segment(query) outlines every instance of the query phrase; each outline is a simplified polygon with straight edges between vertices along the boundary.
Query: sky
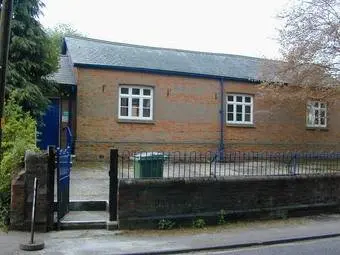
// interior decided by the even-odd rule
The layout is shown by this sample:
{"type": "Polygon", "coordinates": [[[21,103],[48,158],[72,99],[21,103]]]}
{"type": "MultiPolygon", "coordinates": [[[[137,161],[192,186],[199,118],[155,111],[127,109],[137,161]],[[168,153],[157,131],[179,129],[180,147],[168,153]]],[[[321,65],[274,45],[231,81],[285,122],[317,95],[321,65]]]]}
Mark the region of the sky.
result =
{"type": "Polygon", "coordinates": [[[46,6],[43,10],[44,15],[40,17],[40,21],[45,28],[52,28],[61,23],[69,24],[87,37],[125,43],[200,51],[234,54],[258,57],[273,58],[280,58],[279,47],[277,40],[278,34],[277,30],[281,25],[276,16],[282,10],[288,6],[290,0],[93,0],[43,0],[46,6]]]}

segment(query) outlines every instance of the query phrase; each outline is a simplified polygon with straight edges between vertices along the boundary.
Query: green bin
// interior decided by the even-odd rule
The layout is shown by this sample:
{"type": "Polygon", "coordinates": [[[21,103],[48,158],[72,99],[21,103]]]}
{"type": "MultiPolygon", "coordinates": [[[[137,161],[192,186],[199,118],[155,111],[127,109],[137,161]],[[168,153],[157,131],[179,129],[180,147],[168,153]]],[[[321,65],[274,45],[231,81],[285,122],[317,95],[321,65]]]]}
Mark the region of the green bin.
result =
{"type": "Polygon", "coordinates": [[[163,176],[163,168],[164,162],[167,157],[164,153],[156,152],[146,152],[142,153],[134,154],[135,155],[130,158],[133,160],[134,170],[134,177],[137,178],[162,178],[163,176]]]}

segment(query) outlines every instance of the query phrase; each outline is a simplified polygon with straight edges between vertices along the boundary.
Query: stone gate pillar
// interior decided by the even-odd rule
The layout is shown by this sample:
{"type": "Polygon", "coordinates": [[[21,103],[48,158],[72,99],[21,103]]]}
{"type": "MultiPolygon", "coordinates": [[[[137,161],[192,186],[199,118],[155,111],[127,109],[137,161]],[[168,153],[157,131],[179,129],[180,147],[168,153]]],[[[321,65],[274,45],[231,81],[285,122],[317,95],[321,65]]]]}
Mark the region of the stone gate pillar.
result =
{"type": "Polygon", "coordinates": [[[38,231],[47,232],[53,228],[54,212],[54,178],[55,156],[54,152],[51,148],[47,153],[39,153],[27,151],[25,155],[25,169],[18,174],[12,181],[11,192],[10,229],[17,230],[23,230],[27,231],[30,229],[32,204],[33,198],[33,190],[34,178],[37,177],[39,182],[36,207],[36,228],[38,231]]]}

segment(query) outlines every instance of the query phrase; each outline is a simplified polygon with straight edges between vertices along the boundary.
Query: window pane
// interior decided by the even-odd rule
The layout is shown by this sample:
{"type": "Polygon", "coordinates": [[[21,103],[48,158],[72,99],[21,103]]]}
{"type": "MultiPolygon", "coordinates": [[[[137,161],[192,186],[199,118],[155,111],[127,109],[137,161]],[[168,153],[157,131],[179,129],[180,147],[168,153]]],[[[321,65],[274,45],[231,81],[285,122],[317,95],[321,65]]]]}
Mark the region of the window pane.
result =
{"type": "Polygon", "coordinates": [[[227,110],[229,112],[233,112],[234,106],[235,105],[229,104],[228,103],[227,110]]]}
{"type": "Polygon", "coordinates": [[[128,104],[128,98],[121,98],[121,106],[126,106],[127,108],[128,104]]]}
{"type": "Polygon", "coordinates": [[[246,122],[250,122],[250,114],[245,114],[245,120],[246,122]]]}
{"type": "Polygon", "coordinates": [[[321,125],[325,125],[325,118],[320,118],[320,123],[321,125]]]}
{"type": "Polygon", "coordinates": [[[315,117],[319,117],[319,110],[315,110],[315,117]]]}
{"type": "Polygon", "coordinates": [[[134,88],[132,90],[132,94],[135,95],[140,95],[140,89],[134,88]]]}
{"type": "Polygon", "coordinates": [[[314,117],[312,113],[313,112],[309,112],[307,116],[307,124],[311,126],[314,125],[314,117]]]}
{"type": "Polygon", "coordinates": [[[150,107],[150,99],[144,99],[143,102],[143,107],[151,108],[150,107]]]}
{"type": "Polygon", "coordinates": [[[132,101],[132,106],[135,107],[139,107],[139,98],[133,98],[132,101]]]}
{"type": "Polygon", "coordinates": [[[121,88],[121,94],[129,94],[129,89],[127,88],[121,88]]]}
{"type": "Polygon", "coordinates": [[[245,98],[245,102],[250,103],[251,101],[251,97],[247,96],[245,98]]]}
{"type": "Polygon", "coordinates": [[[236,121],[242,121],[242,114],[236,114],[236,121]]]}
{"type": "Polygon", "coordinates": [[[139,117],[139,108],[132,108],[132,116],[135,117],[139,117]]]}
{"type": "Polygon", "coordinates": [[[319,102],[315,102],[314,105],[315,107],[319,107],[319,102]]]}
{"type": "Polygon", "coordinates": [[[149,89],[143,89],[143,95],[151,95],[151,90],[149,89]]]}
{"type": "Polygon", "coordinates": [[[314,120],[314,124],[317,125],[319,124],[319,118],[316,117],[314,120]]]}
{"type": "Polygon", "coordinates": [[[233,113],[228,113],[227,118],[228,121],[233,121],[234,120],[233,115],[233,113]]]}
{"type": "Polygon", "coordinates": [[[143,112],[143,117],[150,117],[150,109],[144,109],[143,112]]]}
{"type": "Polygon", "coordinates": [[[248,105],[246,105],[245,108],[245,113],[250,113],[251,107],[248,105]]]}
{"type": "Polygon", "coordinates": [[[321,108],[325,108],[326,107],[325,103],[321,103],[320,106],[321,108]]]}
{"type": "Polygon", "coordinates": [[[242,96],[237,96],[236,99],[237,102],[242,102],[242,96]]]}
{"type": "Polygon", "coordinates": [[[229,101],[234,101],[234,96],[228,96],[227,99],[229,101]]]}
{"type": "Polygon", "coordinates": [[[139,105],[140,99],[138,98],[133,98],[132,101],[132,116],[135,117],[139,117],[139,105]]]}
{"type": "Polygon", "coordinates": [[[321,117],[325,117],[325,112],[326,111],[322,110],[320,112],[321,117]]]}
{"type": "Polygon", "coordinates": [[[237,105],[236,108],[236,112],[238,113],[242,113],[242,105],[237,105]]]}
{"type": "Polygon", "coordinates": [[[120,115],[123,116],[128,116],[128,108],[126,107],[121,107],[120,111],[120,115]]]}

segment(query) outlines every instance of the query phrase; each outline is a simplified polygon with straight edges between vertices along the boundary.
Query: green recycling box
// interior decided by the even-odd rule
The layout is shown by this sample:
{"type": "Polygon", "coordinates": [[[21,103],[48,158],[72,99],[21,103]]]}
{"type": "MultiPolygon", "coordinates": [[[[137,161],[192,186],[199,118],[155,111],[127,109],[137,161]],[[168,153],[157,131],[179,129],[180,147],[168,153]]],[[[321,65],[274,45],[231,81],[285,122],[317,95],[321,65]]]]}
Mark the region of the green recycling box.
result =
{"type": "Polygon", "coordinates": [[[163,176],[163,169],[164,161],[166,160],[167,156],[160,152],[142,152],[144,153],[139,153],[135,154],[129,159],[133,160],[134,164],[134,174],[135,178],[147,178],[145,177],[152,178],[162,178],[163,176]]]}

